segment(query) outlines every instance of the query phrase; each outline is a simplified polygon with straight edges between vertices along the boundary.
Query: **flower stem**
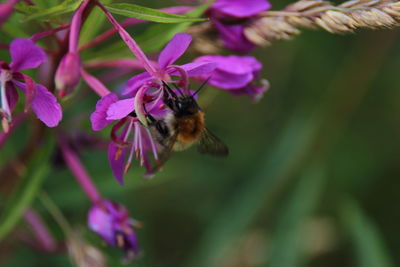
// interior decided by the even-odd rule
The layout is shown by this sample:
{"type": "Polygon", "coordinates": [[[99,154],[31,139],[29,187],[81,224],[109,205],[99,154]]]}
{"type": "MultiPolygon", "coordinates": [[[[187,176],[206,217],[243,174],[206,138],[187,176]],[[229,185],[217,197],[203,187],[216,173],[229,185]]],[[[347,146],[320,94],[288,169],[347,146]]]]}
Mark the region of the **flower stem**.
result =
{"type": "Polygon", "coordinates": [[[155,77],[160,78],[161,78],[159,72],[153,67],[151,63],[147,57],[141,49],[136,42],[129,34],[115,19],[111,14],[101,3],[97,1],[96,4],[100,7],[114,27],[118,32],[122,39],[133,53],[136,57],[136,58],[142,62],[143,66],[149,74],[155,77]]]}
{"type": "Polygon", "coordinates": [[[34,42],[36,43],[39,39],[46,37],[55,33],[59,31],[65,30],[66,29],[70,27],[70,24],[66,24],[61,26],[60,26],[56,28],[51,29],[47,31],[37,33],[31,36],[33,37],[29,38],[34,42]]]}
{"type": "Polygon", "coordinates": [[[82,77],[92,90],[96,92],[98,95],[102,97],[107,95],[111,93],[104,85],[103,83],[93,76],[88,73],[82,68],[81,69],[81,73],[82,77]]]}
{"type": "Polygon", "coordinates": [[[32,208],[28,208],[25,212],[23,216],[26,222],[29,224],[33,231],[40,245],[47,251],[53,251],[55,250],[57,246],[55,241],[53,237],[49,231],[47,227],[43,221],[40,217],[32,208]]]}
{"type": "MultiPolygon", "coordinates": [[[[94,39],[92,41],[88,42],[80,47],[79,48],[80,52],[87,49],[95,46],[103,42],[119,31],[115,28],[113,28],[98,36],[94,39]]],[[[187,12],[193,9],[195,7],[191,6],[175,6],[173,7],[163,8],[159,10],[162,11],[174,14],[182,14],[187,12]]],[[[128,18],[119,24],[123,27],[128,27],[139,24],[145,23],[149,22],[147,21],[134,18],[128,18]]]]}
{"type": "Polygon", "coordinates": [[[77,181],[90,200],[94,203],[97,203],[101,201],[101,197],[90,177],[77,155],[74,152],[69,146],[66,140],[61,137],[59,139],[59,146],[61,150],[64,159],[67,165],[71,171],[74,175],[77,181]]]}
{"type": "Polygon", "coordinates": [[[79,35],[82,22],[82,15],[87,5],[91,0],[84,0],[75,13],[72,19],[70,30],[69,41],[69,52],[77,53],[78,49],[79,35]]]}

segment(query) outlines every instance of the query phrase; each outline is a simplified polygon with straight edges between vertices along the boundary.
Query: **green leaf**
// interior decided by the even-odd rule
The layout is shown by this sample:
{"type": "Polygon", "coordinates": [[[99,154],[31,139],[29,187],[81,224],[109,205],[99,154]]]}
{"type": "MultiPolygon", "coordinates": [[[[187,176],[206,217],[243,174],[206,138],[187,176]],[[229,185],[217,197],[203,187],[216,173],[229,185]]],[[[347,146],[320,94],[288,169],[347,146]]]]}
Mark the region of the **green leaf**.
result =
{"type": "MultiPolygon", "coordinates": [[[[174,25],[169,25],[161,24],[153,25],[143,34],[138,37],[137,40],[145,52],[153,52],[161,49],[176,33],[183,32],[194,23],[192,22],[187,22],[174,25]]],[[[195,18],[201,16],[214,1],[210,1],[186,13],[188,15],[195,18]]]]}
{"type": "MultiPolygon", "coordinates": [[[[144,52],[150,52],[159,51],[176,33],[183,32],[194,22],[184,22],[186,23],[172,24],[156,24],[149,27],[145,33],[140,35],[135,38],[144,52]]],[[[95,58],[97,59],[108,60],[129,57],[133,56],[131,52],[128,48],[121,49],[121,42],[119,39],[118,41],[107,46],[101,49],[91,52],[87,59],[95,58]]],[[[204,12],[214,1],[211,1],[207,3],[200,6],[195,9],[190,11],[186,14],[192,17],[197,17],[201,16],[204,12]]]]}
{"type": "Polygon", "coordinates": [[[14,8],[15,10],[22,13],[27,14],[33,14],[39,12],[43,12],[43,9],[42,9],[37,6],[28,5],[25,3],[21,2],[14,6],[14,8]]]}
{"type": "Polygon", "coordinates": [[[43,148],[39,149],[34,158],[29,164],[24,176],[22,178],[20,187],[10,200],[0,220],[0,240],[4,239],[10,231],[12,231],[20,219],[27,207],[29,207],[40,189],[43,181],[49,172],[50,168],[49,163],[50,158],[54,145],[54,139],[47,138],[47,144],[43,148]]]}
{"type": "Polygon", "coordinates": [[[77,9],[83,0],[66,0],[60,4],[51,8],[41,10],[37,12],[35,12],[31,15],[23,19],[22,22],[26,22],[35,19],[47,20],[52,17],[61,15],[66,13],[71,12],[77,9]]]}
{"type": "Polygon", "coordinates": [[[340,216],[345,227],[348,231],[352,240],[355,250],[358,262],[358,266],[367,267],[373,267],[377,266],[384,267],[391,267],[395,266],[387,250],[385,242],[378,229],[372,220],[366,216],[356,201],[347,198],[343,203],[340,209],[340,216]]]}
{"type": "Polygon", "coordinates": [[[277,226],[271,241],[272,247],[268,252],[269,256],[269,267],[287,267],[302,266],[303,257],[304,255],[302,239],[303,237],[302,227],[312,213],[316,208],[325,184],[325,180],[326,176],[320,166],[314,163],[300,178],[298,184],[292,193],[286,204],[281,211],[283,211],[277,222],[277,226]]]}
{"type": "Polygon", "coordinates": [[[203,21],[207,19],[196,18],[194,17],[189,17],[181,15],[172,14],[157,10],[132,4],[124,3],[120,3],[116,4],[110,4],[105,6],[110,12],[121,15],[145,20],[163,23],[175,23],[190,22],[203,21]]]}
{"type": "MultiPolygon", "coordinates": [[[[84,23],[81,30],[80,37],[80,45],[84,44],[92,40],[99,32],[101,28],[106,20],[106,18],[102,10],[98,8],[94,8],[90,13],[88,17],[84,23]]],[[[112,0],[101,0],[102,4],[108,4],[112,2],[112,0]]]]}

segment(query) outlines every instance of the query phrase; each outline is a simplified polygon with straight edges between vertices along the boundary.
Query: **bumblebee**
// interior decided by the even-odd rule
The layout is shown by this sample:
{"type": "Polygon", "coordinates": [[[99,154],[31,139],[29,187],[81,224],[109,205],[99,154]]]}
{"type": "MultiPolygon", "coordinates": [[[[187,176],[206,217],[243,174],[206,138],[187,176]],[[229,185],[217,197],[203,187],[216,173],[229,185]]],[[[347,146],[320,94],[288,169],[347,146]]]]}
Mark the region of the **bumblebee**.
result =
{"type": "Polygon", "coordinates": [[[177,88],[180,94],[178,95],[163,81],[164,91],[163,100],[165,104],[171,111],[163,120],[156,120],[150,116],[150,129],[152,129],[153,135],[159,144],[164,148],[156,165],[159,167],[167,160],[171,151],[180,151],[186,149],[194,144],[197,144],[197,149],[199,153],[208,154],[223,157],[228,155],[229,151],[228,147],[217,137],[208,130],[205,125],[205,115],[193,96],[203,87],[205,83],[192,95],[185,95],[177,88]]]}

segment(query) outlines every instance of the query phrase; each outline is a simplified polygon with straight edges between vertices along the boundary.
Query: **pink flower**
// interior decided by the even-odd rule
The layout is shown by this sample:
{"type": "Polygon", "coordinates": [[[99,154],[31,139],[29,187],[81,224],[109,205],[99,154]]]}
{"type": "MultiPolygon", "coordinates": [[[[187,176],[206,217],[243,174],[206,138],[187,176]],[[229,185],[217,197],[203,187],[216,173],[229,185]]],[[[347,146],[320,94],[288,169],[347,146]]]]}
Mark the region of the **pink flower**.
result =
{"type": "MultiPolygon", "coordinates": [[[[230,56],[203,56],[195,59],[195,62],[214,62],[218,65],[210,77],[208,83],[218,88],[226,90],[234,94],[239,95],[248,94],[253,100],[257,100],[261,98],[263,94],[268,88],[266,84],[258,86],[254,85],[254,81],[259,78],[259,73],[262,68],[262,64],[256,58],[249,56],[230,56]]],[[[207,79],[208,75],[202,75],[201,79],[207,79]]]]}
{"type": "Polygon", "coordinates": [[[225,47],[237,52],[248,52],[256,46],[246,38],[244,34],[244,27],[247,21],[250,20],[258,14],[271,8],[271,4],[266,0],[217,0],[209,9],[207,13],[216,27],[219,33],[225,47]]]}
{"type": "Polygon", "coordinates": [[[10,122],[12,117],[11,113],[15,106],[18,100],[18,94],[16,88],[19,88],[26,96],[26,108],[30,107],[39,119],[49,127],[56,127],[62,118],[62,112],[61,107],[57,102],[56,98],[42,85],[36,83],[28,76],[20,72],[22,70],[36,68],[46,60],[46,56],[43,50],[34,44],[31,40],[19,38],[13,41],[10,46],[10,52],[12,61],[10,65],[5,62],[0,62],[0,76],[1,98],[1,115],[3,118],[3,126],[5,121],[10,122]]]}
{"type": "MultiPolygon", "coordinates": [[[[176,60],[182,56],[189,46],[192,40],[191,35],[184,33],[177,33],[161,52],[158,59],[157,70],[159,77],[164,77],[164,80],[168,80],[170,75],[174,75],[181,76],[183,81],[185,75],[190,77],[197,76],[212,72],[215,68],[215,64],[211,62],[198,62],[190,63],[179,66],[173,64],[176,60]]],[[[156,78],[147,72],[140,74],[133,77],[127,82],[127,86],[122,93],[125,95],[134,94],[143,84],[156,78]]],[[[188,86],[188,84],[183,84],[183,86],[188,86]]]]}
{"type": "Polygon", "coordinates": [[[146,169],[145,177],[151,177],[154,171],[151,166],[150,162],[149,155],[153,155],[154,159],[158,159],[159,146],[154,140],[146,125],[149,118],[162,119],[169,111],[163,102],[164,90],[163,80],[158,77],[164,77],[165,81],[176,82],[171,80],[172,75],[182,77],[177,83],[184,88],[184,91],[190,94],[188,86],[188,77],[204,75],[213,71],[217,64],[210,62],[196,62],[185,64],[180,66],[172,64],[185,52],[191,41],[190,35],[186,34],[176,34],[173,38],[161,52],[158,61],[156,68],[157,78],[147,72],[135,76],[129,80],[125,89],[122,93],[129,97],[121,100],[114,94],[109,94],[101,98],[96,105],[96,109],[91,116],[92,128],[95,130],[100,130],[112,122],[117,121],[113,128],[111,133],[112,141],[109,146],[108,154],[111,167],[114,175],[121,184],[123,183],[123,176],[130,166],[134,154],[139,161],[146,169]]]}
{"type": "Polygon", "coordinates": [[[133,227],[140,225],[136,221],[130,218],[128,212],[125,207],[117,203],[105,200],[92,206],[89,212],[88,219],[88,224],[90,229],[100,235],[106,243],[112,246],[118,247],[124,250],[126,254],[125,261],[127,262],[135,258],[140,252],[138,241],[133,227]]]}

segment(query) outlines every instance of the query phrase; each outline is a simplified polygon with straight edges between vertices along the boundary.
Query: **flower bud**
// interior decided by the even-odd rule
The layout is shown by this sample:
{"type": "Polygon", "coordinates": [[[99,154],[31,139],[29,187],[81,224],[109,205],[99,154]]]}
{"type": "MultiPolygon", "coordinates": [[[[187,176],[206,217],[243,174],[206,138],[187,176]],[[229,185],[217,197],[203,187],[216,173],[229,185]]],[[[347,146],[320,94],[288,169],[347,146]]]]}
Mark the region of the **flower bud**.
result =
{"type": "Polygon", "coordinates": [[[3,3],[0,3],[0,26],[5,22],[6,22],[9,17],[12,13],[14,9],[14,6],[17,2],[17,0],[10,0],[3,3]]]}
{"type": "Polygon", "coordinates": [[[59,92],[59,97],[62,98],[70,94],[78,84],[80,80],[80,73],[81,63],[79,55],[76,53],[72,53],[70,52],[64,56],[59,65],[56,72],[55,79],[56,87],[59,92]]]}

